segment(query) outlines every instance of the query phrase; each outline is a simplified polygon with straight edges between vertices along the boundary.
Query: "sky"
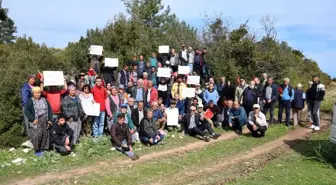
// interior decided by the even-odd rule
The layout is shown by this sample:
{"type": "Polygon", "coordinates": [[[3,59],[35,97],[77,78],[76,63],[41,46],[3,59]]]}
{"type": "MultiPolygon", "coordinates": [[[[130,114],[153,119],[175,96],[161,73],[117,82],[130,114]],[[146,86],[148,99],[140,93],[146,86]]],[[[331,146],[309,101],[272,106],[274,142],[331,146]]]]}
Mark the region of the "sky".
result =
{"type": "MultiPolygon", "coordinates": [[[[336,0],[322,0],[318,1],[312,0],[256,0],[252,1],[244,0],[163,0],[163,3],[170,6],[171,12],[176,14],[178,18],[197,28],[202,28],[205,14],[211,17],[218,15],[230,20],[235,27],[244,22],[248,19],[250,28],[258,35],[262,36],[264,32],[260,23],[260,19],[267,15],[276,19],[277,39],[281,41],[287,41],[291,47],[301,50],[307,58],[314,59],[318,63],[322,70],[331,76],[336,77],[336,0]]],[[[3,0],[3,7],[8,8],[10,17],[15,21],[19,37],[25,35],[32,37],[35,42],[44,43],[48,46],[52,47],[63,48],[67,46],[68,42],[74,42],[79,40],[80,36],[85,35],[88,28],[93,28],[97,27],[102,28],[116,15],[121,12],[125,13],[125,8],[122,0],[59,0],[55,1],[37,0],[31,0],[27,1],[19,0],[3,0]]]]}

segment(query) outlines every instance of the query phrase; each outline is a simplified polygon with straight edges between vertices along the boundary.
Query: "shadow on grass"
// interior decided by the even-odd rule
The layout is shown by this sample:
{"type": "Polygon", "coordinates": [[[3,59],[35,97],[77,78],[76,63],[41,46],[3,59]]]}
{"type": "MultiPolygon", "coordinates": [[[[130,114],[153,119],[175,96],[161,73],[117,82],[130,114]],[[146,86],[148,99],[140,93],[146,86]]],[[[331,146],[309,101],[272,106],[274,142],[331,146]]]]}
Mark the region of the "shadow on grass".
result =
{"type": "Polygon", "coordinates": [[[331,164],[336,170],[336,145],[332,144],[329,140],[307,140],[297,139],[299,140],[285,141],[284,141],[288,146],[298,153],[306,157],[307,160],[315,160],[322,163],[331,164]]]}

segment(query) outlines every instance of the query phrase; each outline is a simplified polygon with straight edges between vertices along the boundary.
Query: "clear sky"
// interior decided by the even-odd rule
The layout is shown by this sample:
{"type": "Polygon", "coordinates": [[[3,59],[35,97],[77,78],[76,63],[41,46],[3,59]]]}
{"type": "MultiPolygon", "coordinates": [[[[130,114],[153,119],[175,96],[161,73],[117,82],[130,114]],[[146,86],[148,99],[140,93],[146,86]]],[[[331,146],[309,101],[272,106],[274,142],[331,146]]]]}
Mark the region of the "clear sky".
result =
{"type": "MultiPolygon", "coordinates": [[[[204,25],[203,20],[205,13],[211,17],[214,17],[214,13],[230,19],[234,25],[238,25],[249,19],[249,25],[259,36],[263,34],[259,20],[262,16],[269,15],[276,18],[277,39],[287,41],[289,45],[302,51],[309,58],[316,60],[322,69],[332,77],[336,77],[336,0],[256,0],[253,1],[247,0],[163,0],[164,5],[170,5],[171,11],[177,15],[180,20],[184,20],[191,25],[200,28],[204,25]]],[[[32,37],[35,42],[47,44],[49,46],[62,48],[66,47],[68,42],[78,41],[79,37],[85,35],[87,29],[96,27],[103,28],[107,23],[111,19],[120,12],[125,12],[125,8],[123,4],[120,0],[59,0],[55,1],[47,0],[3,0],[3,7],[9,8],[9,14],[16,24],[18,28],[17,35],[21,36],[25,34],[32,37]]]]}

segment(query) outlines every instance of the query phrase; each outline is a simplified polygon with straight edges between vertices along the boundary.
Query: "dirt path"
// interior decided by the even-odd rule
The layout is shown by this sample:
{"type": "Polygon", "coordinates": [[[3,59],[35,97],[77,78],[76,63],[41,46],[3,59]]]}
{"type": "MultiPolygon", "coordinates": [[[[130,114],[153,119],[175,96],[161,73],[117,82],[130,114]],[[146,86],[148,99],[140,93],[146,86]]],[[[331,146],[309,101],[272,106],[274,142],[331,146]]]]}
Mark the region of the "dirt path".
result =
{"type": "MultiPolygon", "coordinates": [[[[310,129],[300,127],[288,134],[274,141],[265,144],[261,146],[248,151],[241,152],[240,154],[233,156],[228,160],[218,161],[219,165],[211,166],[211,168],[195,169],[191,172],[184,171],[183,172],[172,176],[169,178],[174,179],[174,183],[165,181],[167,180],[161,179],[154,185],[175,184],[179,184],[179,185],[192,180],[195,180],[195,178],[199,178],[202,176],[207,176],[208,174],[212,174],[234,165],[237,165],[244,161],[249,161],[255,158],[269,153],[275,150],[284,150],[285,147],[287,151],[291,149],[285,142],[301,139],[306,139],[309,134],[314,132],[310,129]]],[[[324,127],[329,126],[328,121],[326,120],[321,120],[321,126],[324,127]]]]}
{"type": "MultiPolygon", "coordinates": [[[[32,185],[41,183],[45,183],[54,180],[64,180],[72,177],[77,176],[88,174],[94,171],[101,171],[105,167],[110,168],[114,166],[127,165],[131,164],[140,163],[157,158],[165,157],[170,155],[181,154],[185,153],[185,152],[193,150],[202,148],[212,144],[226,140],[230,140],[239,136],[233,132],[228,133],[224,134],[216,140],[212,140],[209,142],[199,141],[177,148],[164,151],[147,154],[142,156],[139,160],[135,161],[128,159],[120,161],[114,162],[109,162],[107,161],[103,162],[99,162],[93,165],[79,169],[69,170],[65,173],[49,173],[44,175],[33,177],[29,177],[25,179],[20,181],[12,182],[9,184],[24,185],[32,185]]],[[[248,129],[244,129],[243,133],[248,133],[248,129]]]]}

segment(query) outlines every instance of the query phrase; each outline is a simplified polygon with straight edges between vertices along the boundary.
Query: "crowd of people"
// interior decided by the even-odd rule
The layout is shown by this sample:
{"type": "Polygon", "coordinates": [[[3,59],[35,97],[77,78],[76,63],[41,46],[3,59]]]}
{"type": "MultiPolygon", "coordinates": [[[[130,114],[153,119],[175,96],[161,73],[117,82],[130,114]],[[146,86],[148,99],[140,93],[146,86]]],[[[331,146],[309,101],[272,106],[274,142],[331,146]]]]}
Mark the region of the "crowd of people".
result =
{"type": "Polygon", "coordinates": [[[154,51],[147,62],[142,55],[133,57],[131,62],[125,63],[116,76],[116,68],[103,67],[102,56],[89,55],[89,65],[87,73],[81,73],[76,77],[70,73],[64,77],[64,87],[50,86],[44,87],[44,75],[28,75],[28,81],[22,86],[22,107],[24,119],[25,131],[35,150],[36,156],[41,156],[45,150],[54,150],[64,155],[69,154],[79,142],[81,136],[97,138],[101,137],[105,134],[110,135],[113,147],[135,161],[140,157],[134,153],[133,146],[135,142],[141,142],[149,146],[162,144],[167,133],[176,130],[180,131],[182,136],[187,135],[195,137],[208,142],[221,136],[213,128],[233,129],[237,134],[241,134],[245,125],[254,137],[264,137],[269,124],[281,123],[284,108],[285,110],[285,125],[290,127],[290,118],[292,110],[293,126],[300,123],[303,108],[308,105],[311,128],[316,131],[320,130],[319,115],[319,108],[325,93],[325,88],[316,74],[308,84],[307,91],[303,91],[303,85],[299,83],[294,87],[290,85],[290,79],[284,77],[282,85],[276,85],[271,77],[265,73],[261,74],[261,80],[257,77],[249,78],[229,78],[221,77],[217,84],[215,78],[208,75],[206,67],[207,62],[207,50],[187,49],[183,44],[181,49],[177,54],[173,48],[169,54],[160,54],[158,57],[154,51]],[[87,116],[82,105],[83,100],[100,104],[100,112],[98,116],[87,116]],[[158,68],[167,68],[171,70],[171,77],[158,77],[158,68]],[[189,75],[202,77],[200,83],[191,85],[186,82],[189,75]],[[178,75],[178,66],[190,66],[190,73],[186,75],[178,75]],[[195,88],[195,97],[183,97],[183,91],[187,88],[195,88]],[[279,108],[278,119],[274,120],[274,111],[278,101],[279,108]],[[270,119],[265,119],[269,111],[270,119]]]}

